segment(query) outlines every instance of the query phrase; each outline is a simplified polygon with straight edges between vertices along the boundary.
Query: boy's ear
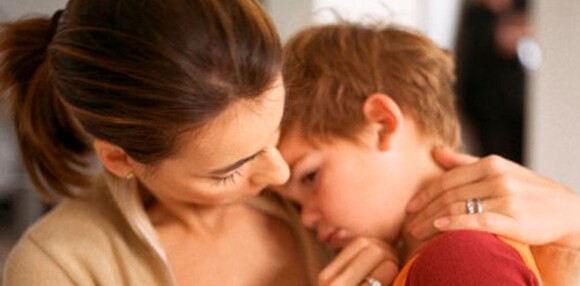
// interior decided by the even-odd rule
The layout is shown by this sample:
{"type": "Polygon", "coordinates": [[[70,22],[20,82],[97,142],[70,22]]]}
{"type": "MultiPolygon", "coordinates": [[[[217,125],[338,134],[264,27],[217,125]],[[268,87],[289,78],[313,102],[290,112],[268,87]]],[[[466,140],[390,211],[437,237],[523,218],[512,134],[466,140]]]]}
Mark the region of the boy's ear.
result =
{"type": "Polygon", "coordinates": [[[102,163],[106,169],[115,175],[122,178],[127,178],[133,175],[133,172],[135,168],[135,163],[121,147],[100,139],[94,139],[93,146],[97,155],[102,163]]]}
{"type": "Polygon", "coordinates": [[[394,137],[400,129],[404,123],[404,119],[403,114],[398,104],[389,96],[383,93],[374,93],[365,100],[363,107],[363,112],[368,122],[372,124],[378,125],[378,146],[379,150],[384,151],[390,150],[393,143],[394,137]]]}

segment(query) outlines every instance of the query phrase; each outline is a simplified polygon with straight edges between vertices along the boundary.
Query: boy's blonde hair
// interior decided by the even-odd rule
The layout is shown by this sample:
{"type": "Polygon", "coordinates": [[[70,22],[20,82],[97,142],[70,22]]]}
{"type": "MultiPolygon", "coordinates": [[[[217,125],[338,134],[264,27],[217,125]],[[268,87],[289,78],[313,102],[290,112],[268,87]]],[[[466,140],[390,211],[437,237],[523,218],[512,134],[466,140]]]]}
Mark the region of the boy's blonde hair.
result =
{"type": "Polygon", "coordinates": [[[343,23],[309,28],[295,35],[285,46],[283,71],[287,92],[287,113],[283,128],[283,133],[292,127],[300,127],[307,139],[321,139],[335,137],[356,141],[357,136],[367,122],[361,109],[367,97],[375,93],[384,93],[393,98],[401,108],[404,114],[413,118],[425,136],[435,139],[439,143],[456,149],[461,145],[460,132],[453,91],[454,67],[452,56],[423,35],[403,28],[393,26],[379,27],[343,23]]]}

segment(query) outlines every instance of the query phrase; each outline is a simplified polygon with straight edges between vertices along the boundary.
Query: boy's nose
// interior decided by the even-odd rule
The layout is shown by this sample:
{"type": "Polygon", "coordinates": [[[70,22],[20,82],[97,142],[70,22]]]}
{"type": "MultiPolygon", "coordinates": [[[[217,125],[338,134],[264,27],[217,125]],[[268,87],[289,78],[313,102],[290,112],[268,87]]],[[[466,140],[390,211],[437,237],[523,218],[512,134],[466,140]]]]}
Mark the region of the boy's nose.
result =
{"type": "Polygon", "coordinates": [[[303,207],[301,211],[301,220],[304,225],[309,228],[313,228],[317,225],[320,220],[320,214],[316,209],[311,206],[305,205],[303,205],[303,207]]]}

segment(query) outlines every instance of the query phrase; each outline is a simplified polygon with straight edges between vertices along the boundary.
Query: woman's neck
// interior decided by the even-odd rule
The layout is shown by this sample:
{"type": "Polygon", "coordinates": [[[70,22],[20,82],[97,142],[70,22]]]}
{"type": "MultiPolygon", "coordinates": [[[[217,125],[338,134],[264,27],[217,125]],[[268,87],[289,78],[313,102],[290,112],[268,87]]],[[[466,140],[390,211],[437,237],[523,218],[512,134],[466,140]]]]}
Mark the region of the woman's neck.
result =
{"type": "Polygon", "coordinates": [[[149,208],[148,212],[151,222],[155,228],[178,228],[184,231],[196,234],[196,237],[214,239],[222,235],[235,220],[236,214],[244,204],[238,203],[214,206],[201,206],[192,204],[178,203],[164,203],[158,201],[149,208]]]}

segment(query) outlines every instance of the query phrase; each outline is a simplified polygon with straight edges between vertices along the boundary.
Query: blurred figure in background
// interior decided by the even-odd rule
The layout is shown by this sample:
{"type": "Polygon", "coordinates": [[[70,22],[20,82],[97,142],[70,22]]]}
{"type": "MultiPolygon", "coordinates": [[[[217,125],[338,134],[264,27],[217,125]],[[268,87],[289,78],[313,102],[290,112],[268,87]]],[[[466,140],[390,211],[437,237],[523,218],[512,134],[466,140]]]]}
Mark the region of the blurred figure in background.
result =
{"type": "Polygon", "coordinates": [[[527,8],[527,0],[482,0],[465,2],[457,43],[457,72],[458,76],[457,87],[461,111],[467,126],[471,126],[475,142],[479,142],[479,150],[474,150],[481,155],[498,154],[519,163],[525,163],[525,158],[523,153],[524,139],[524,114],[526,83],[526,74],[517,54],[517,46],[520,39],[529,33],[526,14],[527,8]]]}

